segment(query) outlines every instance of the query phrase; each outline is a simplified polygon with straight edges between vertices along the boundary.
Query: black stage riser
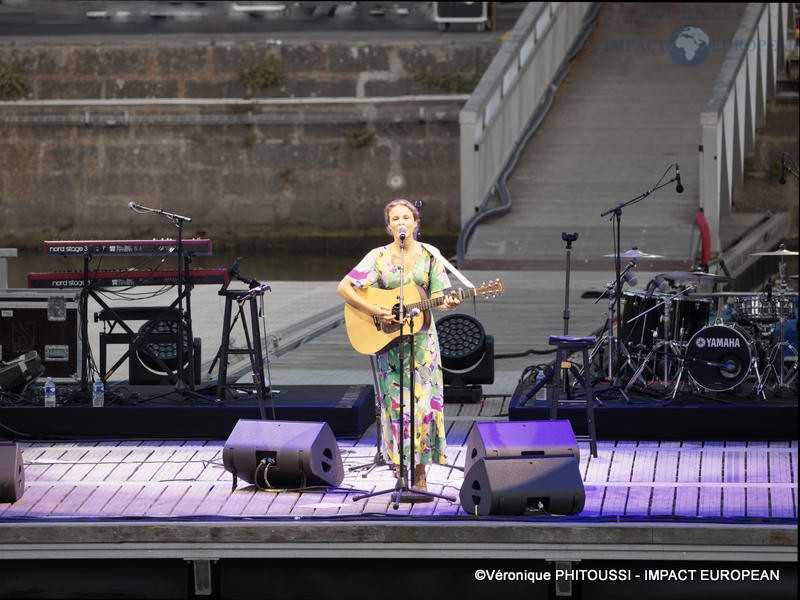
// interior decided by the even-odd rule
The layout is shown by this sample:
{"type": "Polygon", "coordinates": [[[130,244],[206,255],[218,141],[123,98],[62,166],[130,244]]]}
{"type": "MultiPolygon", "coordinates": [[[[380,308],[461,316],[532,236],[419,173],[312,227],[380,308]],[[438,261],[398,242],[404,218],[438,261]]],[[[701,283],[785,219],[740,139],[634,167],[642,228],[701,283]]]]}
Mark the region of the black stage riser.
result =
{"type": "MultiPolygon", "coordinates": [[[[630,401],[603,398],[603,406],[596,405],[594,411],[598,440],[661,440],[676,441],[685,440],[730,441],[737,440],[748,441],[793,440],[798,438],[798,418],[797,399],[762,401],[751,400],[723,401],[708,400],[687,402],[671,402],[662,399],[633,396],[630,401]]],[[[531,385],[521,384],[515,391],[509,406],[509,421],[549,420],[549,405],[541,401],[530,400],[523,406],[519,405],[530,389],[531,385]]],[[[576,435],[586,435],[586,410],[584,406],[559,407],[558,418],[569,420],[576,435]]]]}
{"type": "MultiPolygon", "coordinates": [[[[249,396],[241,400],[228,400],[219,403],[180,397],[174,393],[167,397],[149,401],[143,400],[137,404],[107,403],[105,407],[95,408],[88,404],[58,406],[54,408],[11,406],[0,408],[0,423],[6,428],[37,439],[74,438],[118,439],[123,438],[148,439],[226,439],[240,419],[260,419],[260,412],[256,401],[249,396]]],[[[275,421],[294,421],[326,422],[337,436],[359,436],[374,422],[375,410],[373,385],[358,385],[354,386],[281,386],[275,397],[275,421]]],[[[128,386],[127,391],[137,390],[143,399],[164,392],[164,388],[149,386],[134,387],[128,386]]],[[[265,404],[266,419],[273,420],[272,406],[268,398],[265,404]]]]}

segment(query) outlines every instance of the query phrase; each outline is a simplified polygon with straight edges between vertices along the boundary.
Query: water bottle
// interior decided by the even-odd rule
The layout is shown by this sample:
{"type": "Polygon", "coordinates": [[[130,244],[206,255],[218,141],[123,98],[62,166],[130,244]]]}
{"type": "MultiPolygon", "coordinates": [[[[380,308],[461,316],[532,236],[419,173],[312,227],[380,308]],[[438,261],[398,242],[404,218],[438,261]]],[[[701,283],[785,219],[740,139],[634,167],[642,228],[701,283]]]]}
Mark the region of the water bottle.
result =
{"type": "Polygon", "coordinates": [[[56,387],[52,377],[48,376],[45,383],[44,390],[44,407],[56,407],[56,387]]]}
{"type": "Polygon", "coordinates": [[[93,382],[92,401],[92,407],[104,407],[104,380],[100,377],[96,377],[93,382]]]}
{"type": "MultiPolygon", "coordinates": [[[[539,388],[535,395],[535,401],[547,401],[547,386],[546,384],[539,388]]],[[[545,377],[545,370],[540,368],[535,379],[536,385],[540,385],[543,381],[545,377]]]]}

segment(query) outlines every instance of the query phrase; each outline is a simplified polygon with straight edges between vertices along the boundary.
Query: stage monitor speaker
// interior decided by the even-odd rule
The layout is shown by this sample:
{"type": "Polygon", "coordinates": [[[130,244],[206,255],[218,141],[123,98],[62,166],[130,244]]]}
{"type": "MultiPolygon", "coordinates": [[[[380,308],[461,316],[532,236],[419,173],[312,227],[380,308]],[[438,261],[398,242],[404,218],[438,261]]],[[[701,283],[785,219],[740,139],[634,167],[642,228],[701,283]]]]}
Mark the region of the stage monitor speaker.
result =
{"type": "Polygon", "coordinates": [[[16,443],[0,442],[0,503],[4,503],[15,502],[21,498],[24,492],[25,484],[24,466],[20,449],[16,443]]]}
{"type": "Polygon", "coordinates": [[[464,471],[468,471],[472,464],[484,457],[488,458],[549,455],[560,454],[572,454],[576,461],[580,461],[580,452],[576,437],[569,420],[552,420],[546,421],[538,420],[536,421],[489,422],[476,422],[468,437],[464,471]]]}
{"type": "Polygon", "coordinates": [[[482,516],[491,515],[528,515],[542,513],[565,515],[577,514],[583,509],[585,502],[585,492],[579,469],[579,463],[572,454],[530,456],[529,457],[483,458],[475,462],[466,473],[460,492],[461,505],[466,513],[482,516]]]}
{"type": "Polygon", "coordinates": [[[332,429],[324,422],[269,421],[240,419],[233,429],[223,448],[223,467],[234,475],[233,485],[235,489],[238,478],[262,488],[299,488],[311,485],[339,486],[344,478],[344,471],[340,451],[332,429]]]}

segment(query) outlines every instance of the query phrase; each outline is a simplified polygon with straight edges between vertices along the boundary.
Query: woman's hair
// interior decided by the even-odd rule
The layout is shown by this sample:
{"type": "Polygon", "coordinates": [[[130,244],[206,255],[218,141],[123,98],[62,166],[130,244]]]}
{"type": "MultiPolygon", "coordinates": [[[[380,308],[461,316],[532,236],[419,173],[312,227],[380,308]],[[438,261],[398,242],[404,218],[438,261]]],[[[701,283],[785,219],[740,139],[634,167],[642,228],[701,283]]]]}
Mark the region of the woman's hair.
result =
{"type": "Polygon", "coordinates": [[[392,208],[399,205],[407,207],[412,213],[416,222],[416,227],[413,233],[414,238],[417,238],[420,227],[420,223],[421,219],[419,211],[413,203],[406,199],[396,199],[389,202],[384,209],[384,219],[387,230],[388,230],[389,218],[389,214],[392,208]]]}

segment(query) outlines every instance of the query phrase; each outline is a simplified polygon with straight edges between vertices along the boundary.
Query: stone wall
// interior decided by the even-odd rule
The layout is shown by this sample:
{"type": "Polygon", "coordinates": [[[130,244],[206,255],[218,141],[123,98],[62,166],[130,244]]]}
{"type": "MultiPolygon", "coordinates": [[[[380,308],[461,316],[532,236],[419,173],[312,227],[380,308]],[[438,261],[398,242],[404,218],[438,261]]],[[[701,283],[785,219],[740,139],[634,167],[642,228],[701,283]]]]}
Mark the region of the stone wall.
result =
{"type": "Polygon", "coordinates": [[[45,239],[170,237],[175,227],[161,217],[133,213],[127,206],[130,201],[192,217],[185,234],[209,236],[223,246],[294,243],[299,238],[335,243],[339,239],[382,231],[381,207],[395,196],[424,201],[426,233],[454,233],[459,229],[459,173],[458,114],[466,95],[450,91],[460,81],[467,91],[489,63],[499,43],[369,44],[267,44],[255,43],[149,45],[0,46],[0,69],[20,78],[26,89],[23,99],[0,102],[0,214],[3,246],[35,246],[45,239]],[[284,73],[278,85],[255,90],[260,70],[268,75],[284,73]]]}

